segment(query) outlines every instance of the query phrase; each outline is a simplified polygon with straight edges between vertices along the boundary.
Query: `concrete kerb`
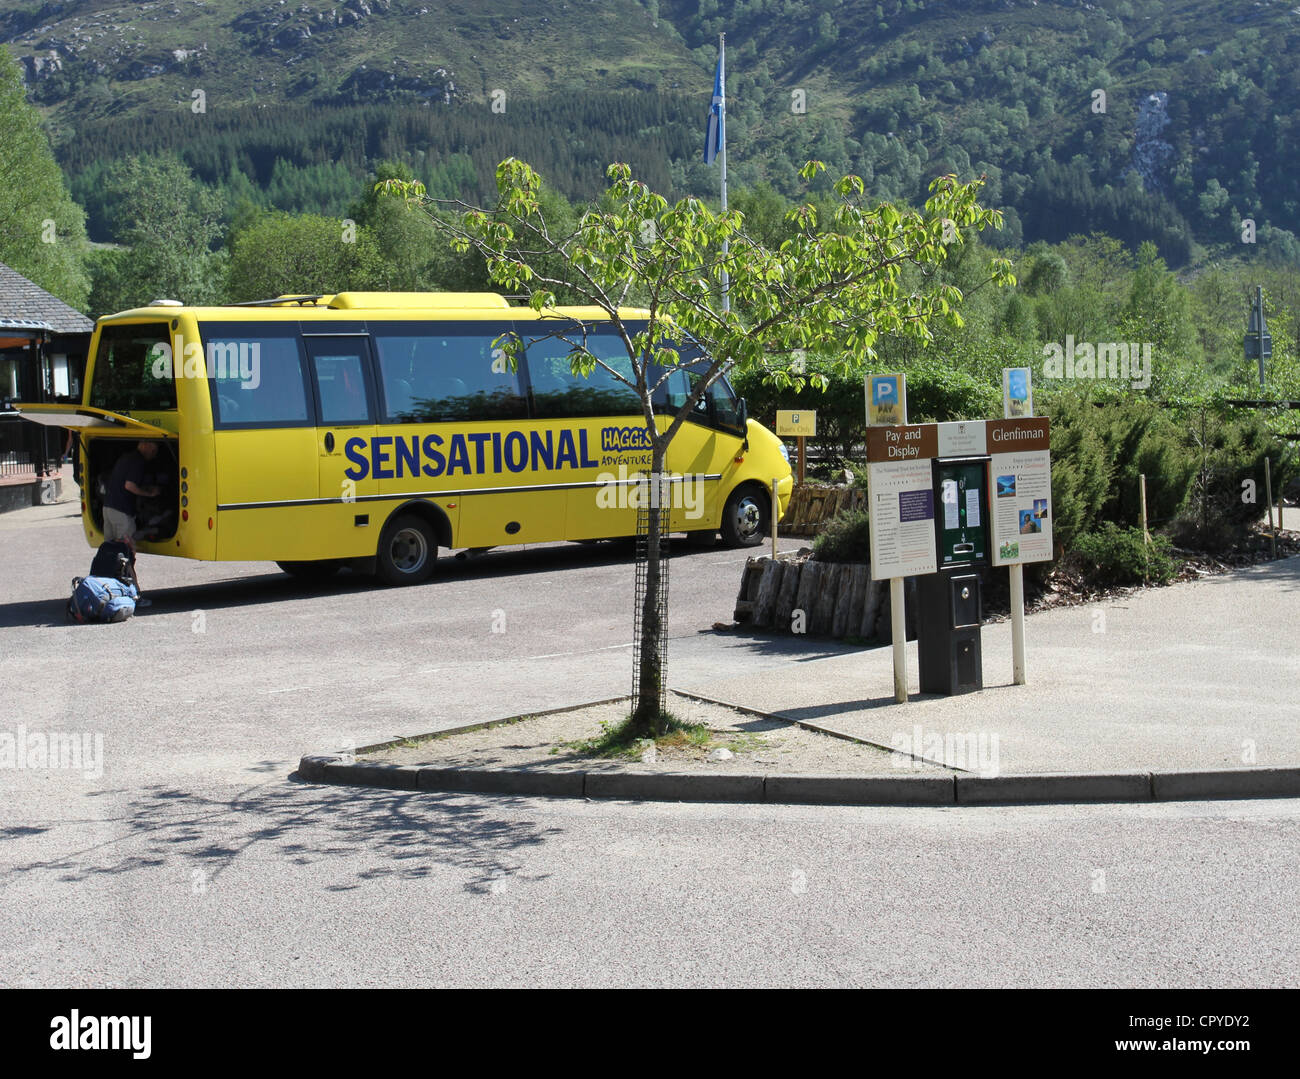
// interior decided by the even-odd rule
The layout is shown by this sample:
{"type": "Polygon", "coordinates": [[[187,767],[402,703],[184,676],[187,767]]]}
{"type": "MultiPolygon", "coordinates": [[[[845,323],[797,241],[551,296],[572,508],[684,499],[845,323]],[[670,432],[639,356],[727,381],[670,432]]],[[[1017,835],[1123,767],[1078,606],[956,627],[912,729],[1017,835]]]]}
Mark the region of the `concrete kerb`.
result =
{"type": "Polygon", "coordinates": [[[650,801],[881,806],[952,806],[1151,802],[1300,796],[1300,768],[1289,768],[1186,773],[1032,773],[998,776],[916,776],[760,775],[701,773],[600,772],[466,769],[361,763],[333,755],[303,756],[297,774],[302,781],[411,791],[650,801]]]}
{"type": "Polygon", "coordinates": [[[936,760],[919,753],[902,753],[894,747],[826,725],[789,716],[782,713],[771,713],[759,711],[695,693],[679,690],[672,690],[678,695],[686,698],[729,708],[772,721],[783,722],[816,733],[880,750],[893,756],[898,755],[907,757],[911,761],[927,764],[947,769],[955,774],[966,773],[966,769],[957,768],[941,760],[936,760]]]}

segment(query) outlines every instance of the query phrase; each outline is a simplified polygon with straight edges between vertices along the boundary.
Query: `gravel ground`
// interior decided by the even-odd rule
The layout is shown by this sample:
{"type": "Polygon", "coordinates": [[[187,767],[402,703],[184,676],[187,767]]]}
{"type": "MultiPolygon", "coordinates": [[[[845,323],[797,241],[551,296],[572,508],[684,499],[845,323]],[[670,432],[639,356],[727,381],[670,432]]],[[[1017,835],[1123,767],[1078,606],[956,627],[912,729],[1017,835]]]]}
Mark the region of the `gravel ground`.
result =
{"type": "Polygon", "coordinates": [[[950,775],[947,769],[917,763],[906,769],[896,767],[892,754],[886,750],[810,731],[794,724],[672,694],[668,707],[682,722],[707,725],[714,733],[707,745],[658,743],[653,753],[609,759],[586,755],[573,744],[602,734],[602,724],[616,725],[627,716],[627,702],[588,706],[523,720],[486,729],[439,736],[400,747],[364,754],[359,759],[375,763],[492,769],[606,770],[629,769],[658,772],[733,772],[747,774],[901,774],[911,770],[950,775]],[[711,759],[716,749],[726,749],[733,755],[728,759],[711,759]]]}

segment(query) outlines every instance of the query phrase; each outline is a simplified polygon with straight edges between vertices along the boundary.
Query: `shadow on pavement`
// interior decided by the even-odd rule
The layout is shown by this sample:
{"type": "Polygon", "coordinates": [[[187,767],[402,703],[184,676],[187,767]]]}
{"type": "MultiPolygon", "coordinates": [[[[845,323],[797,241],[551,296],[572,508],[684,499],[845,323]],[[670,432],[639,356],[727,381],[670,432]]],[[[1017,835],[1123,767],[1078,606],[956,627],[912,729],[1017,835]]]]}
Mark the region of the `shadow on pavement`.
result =
{"type": "Polygon", "coordinates": [[[800,662],[806,662],[865,652],[890,647],[889,642],[860,645],[846,644],[831,638],[814,637],[802,634],[795,635],[759,631],[743,627],[737,630],[728,629],[723,631],[702,630],[698,633],[712,633],[720,639],[734,642],[745,649],[746,653],[760,656],[785,658],[800,662]]]}
{"type": "MultiPolygon", "coordinates": [[[[152,607],[137,609],[136,618],[198,609],[213,610],[334,595],[371,592],[381,595],[388,590],[372,576],[345,571],[323,581],[309,583],[276,571],[219,581],[168,587],[149,587],[148,563],[142,563],[141,574],[152,607]]],[[[562,569],[626,564],[631,569],[632,541],[604,541],[593,544],[562,544],[535,548],[496,550],[460,558],[454,555],[440,555],[430,580],[418,588],[435,588],[441,583],[458,580],[486,580],[547,573],[562,569]]],[[[0,604],[0,628],[64,625],[65,596],[0,604]]],[[[691,554],[711,554],[708,549],[692,548],[691,554]]]]}
{"type": "MultiPolygon", "coordinates": [[[[423,879],[439,864],[467,871],[465,891],[488,892],[501,878],[542,879],[546,874],[521,877],[517,852],[540,845],[563,830],[510,819],[524,799],[493,797],[490,803],[465,795],[389,791],[372,788],[310,786],[294,783],[259,786],[225,801],[159,785],[130,796],[105,821],[124,830],[113,839],[40,862],[13,861],[0,872],[0,883],[37,871],[53,872],[61,881],[82,882],[145,871],[140,887],[156,888],[158,869],[173,868],[194,875],[195,887],[208,888],[245,858],[248,872],[267,859],[307,867],[341,856],[360,859],[365,865],[351,877],[324,886],[327,891],[351,891],[371,879],[423,879]]],[[[124,793],[106,790],[97,796],[108,797],[124,793]]]]}

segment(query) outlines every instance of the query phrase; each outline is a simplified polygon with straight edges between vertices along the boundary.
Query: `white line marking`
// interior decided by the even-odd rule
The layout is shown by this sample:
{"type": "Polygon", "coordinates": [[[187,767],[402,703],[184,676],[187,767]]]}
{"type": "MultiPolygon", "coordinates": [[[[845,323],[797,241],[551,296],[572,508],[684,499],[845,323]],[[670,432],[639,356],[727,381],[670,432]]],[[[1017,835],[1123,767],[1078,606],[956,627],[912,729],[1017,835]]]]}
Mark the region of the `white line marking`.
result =
{"type": "Polygon", "coordinates": [[[632,647],[632,642],[602,647],[596,649],[580,650],[556,653],[537,655],[520,658],[527,659],[556,658],[568,656],[580,655],[595,651],[628,648],[632,647]]]}

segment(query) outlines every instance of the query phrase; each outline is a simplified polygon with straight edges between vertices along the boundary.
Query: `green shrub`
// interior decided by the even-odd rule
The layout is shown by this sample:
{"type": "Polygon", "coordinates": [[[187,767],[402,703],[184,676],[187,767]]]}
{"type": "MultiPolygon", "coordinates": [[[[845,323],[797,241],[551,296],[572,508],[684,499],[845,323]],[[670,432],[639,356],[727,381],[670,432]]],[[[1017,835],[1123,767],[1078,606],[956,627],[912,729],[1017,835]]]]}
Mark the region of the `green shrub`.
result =
{"type": "Polygon", "coordinates": [[[1171,555],[1171,541],[1163,535],[1153,534],[1149,548],[1144,542],[1141,528],[1120,528],[1111,522],[1105,522],[1098,531],[1078,535],[1073,545],[1073,554],[1088,570],[1090,576],[1099,585],[1122,585],[1142,583],[1168,584],[1178,572],[1178,563],[1171,555]]]}
{"type": "Polygon", "coordinates": [[[825,375],[829,381],[825,392],[806,384],[799,393],[764,383],[760,372],[736,372],[731,376],[737,393],[745,398],[750,416],[774,431],[777,409],[816,410],[818,435],[810,441],[810,447],[844,458],[850,456],[865,435],[865,399],[864,380],[861,372],[848,376],[837,373],[831,360],[810,354],[805,360],[807,373],[825,375]]]}
{"type": "Polygon", "coordinates": [[[827,524],[814,540],[812,557],[817,561],[836,563],[861,563],[870,561],[869,516],[865,509],[843,510],[827,524]]]}
{"type": "Polygon", "coordinates": [[[1191,482],[1196,470],[1196,460],[1186,443],[1185,431],[1180,429],[1171,411],[1146,398],[1119,398],[1094,411],[1105,449],[1112,466],[1111,488],[1100,510],[1099,520],[1114,522],[1122,527],[1139,525],[1141,518],[1140,476],[1146,476],[1146,496],[1149,527],[1163,526],[1176,518],[1188,498],[1191,482]]]}
{"type": "Polygon", "coordinates": [[[993,380],[983,380],[966,368],[957,366],[948,358],[928,354],[906,368],[906,387],[909,423],[945,422],[1001,416],[1001,386],[993,380]]]}
{"type": "Polygon", "coordinates": [[[1141,518],[1140,477],[1145,476],[1149,528],[1172,523],[1187,506],[1197,468],[1197,456],[1178,414],[1149,399],[1118,394],[1104,387],[1084,386],[1052,395],[1044,410],[1052,419],[1052,471],[1056,539],[1068,549],[1076,536],[1095,531],[1106,521],[1124,528],[1139,526],[1141,518]]]}
{"type": "Polygon", "coordinates": [[[1054,519],[1054,541],[1069,550],[1076,537],[1097,527],[1102,506],[1110,492],[1113,469],[1099,427],[1096,409],[1087,395],[1063,394],[1046,411],[1051,419],[1052,510],[1054,519]]]}
{"type": "Polygon", "coordinates": [[[1264,419],[1252,413],[1225,413],[1206,405],[1186,415],[1186,436],[1193,458],[1189,496],[1173,528],[1174,539],[1181,545],[1219,552],[1240,541],[1244,534],[1265,512],[1265,456],[1270,459],[1275,498],[1297,467],[1295,449],[1278,442],[1264,419]],[[1250,485],[1246,481],[1253,481],[1254,499],[1249,498],[1250,485]]]}

